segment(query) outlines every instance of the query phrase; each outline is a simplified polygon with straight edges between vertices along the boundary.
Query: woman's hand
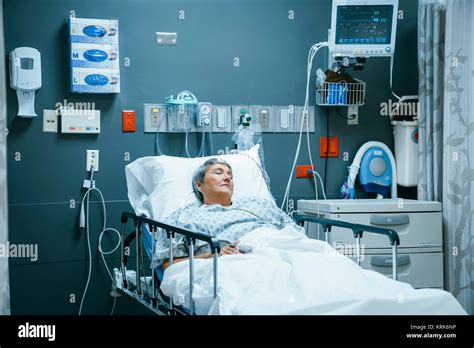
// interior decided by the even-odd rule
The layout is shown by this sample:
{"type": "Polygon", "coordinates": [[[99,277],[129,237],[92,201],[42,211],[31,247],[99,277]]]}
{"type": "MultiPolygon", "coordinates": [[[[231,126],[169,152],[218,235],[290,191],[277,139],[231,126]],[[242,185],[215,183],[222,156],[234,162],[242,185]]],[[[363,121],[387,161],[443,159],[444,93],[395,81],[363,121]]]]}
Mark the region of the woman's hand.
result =
{"type": "MultiPolygon", "coordinates": [[[[220,248],[220,251],[219,256],[241,254],[238,250],[238,248],[231,245],[227,245],[220,248]]],[[[213,254],[209,252],[208,252],[195,257],[199,258],[203,258],[208,259],[213,257],[213,254]]]]}
{"type": "Polygon", "coordinates": [[[221,247],[220,251],[219,256],[225,255],[229,255],[240,254],[240,253],[236,247],[229,245],[230,246],[225,246],[221,247]]]}
{"type": "MultiPolygon", "coordinates": [[[[220,248],[220,251],[219,256],[241,254],[238,249],[239,248],[231,245],[227,245],[229,246],[224,246],[220,248]]],[[[213,253],[208,252],[195,256],[196,259],[209,259],[213,257],[213,253]]],[[[173,264],[174,263],[175,263],[183,261],[188,260],[188,258],[174,258],[173,264]]],[[[163,270],[165,270],[169,265],[169,261],[165,259],[162,266],[163,270]]]]}

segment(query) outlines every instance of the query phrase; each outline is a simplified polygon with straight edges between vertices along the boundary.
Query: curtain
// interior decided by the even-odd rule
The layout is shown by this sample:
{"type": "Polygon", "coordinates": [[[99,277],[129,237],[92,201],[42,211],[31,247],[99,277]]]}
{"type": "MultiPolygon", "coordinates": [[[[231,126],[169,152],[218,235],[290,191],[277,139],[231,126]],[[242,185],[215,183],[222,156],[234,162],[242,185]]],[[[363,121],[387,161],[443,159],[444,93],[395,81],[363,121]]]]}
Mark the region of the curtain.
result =
{"type": "Polygon", "coordinates": [[[418,178],[418,199],[422,200],[437,201],[442,201],[442,161],[443,127],[444,65],[445,15],[445,6],[443,2],[435,1],[420,1],[418,19],[418,55],[419,77],[419,145],[418,178]]]}
{"type": "Polygon", "coordinates": [[[420,199],[442,201],[445,254],[445,286],[470,314],[474,314],[474,267],[474,226],[473,221],[474,207],[471,203],[474,199],[474,76],[474,42],[471,35],[474,31],[474,2],[470,0],[450,0],[444,3],[440,1],[420,1],[419,16],[420,126],[419,137],[419,180],[418,193],[420,199]]]}
{"type": "MultiPolygon", "coordinates": [[[[0,59],[0,245],[6,248],[6,244],[8,237],[7,190],[6,143],[6,127],[7,123],[6,112],[6,88],[5,65],[5,59],[0,59]]],[[[10,307],[8,262],[8,258],[0,256],[0,315],[10,314],[10,307]]],[[[0,0],[0,57],[5,58],[4,45],[3,20],[3,2],[0,0]]]]}

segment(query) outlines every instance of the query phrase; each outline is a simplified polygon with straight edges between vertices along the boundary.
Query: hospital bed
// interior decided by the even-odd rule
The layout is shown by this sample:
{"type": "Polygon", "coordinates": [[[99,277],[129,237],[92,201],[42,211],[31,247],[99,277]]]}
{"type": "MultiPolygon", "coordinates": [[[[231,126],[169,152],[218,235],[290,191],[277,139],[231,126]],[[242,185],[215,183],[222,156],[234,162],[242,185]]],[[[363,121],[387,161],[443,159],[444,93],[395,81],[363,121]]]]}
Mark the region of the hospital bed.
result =
{"type": "MultiPolygon", "coordinates": [[[[225,314],[252,313],[263,314],[268,312],[258,302],[267,303],[269,298],[253,298],[251,305],[246,298],[256,293],[242,295],[245,308],[228,306],[227,298],[229,281],[235,273],[246,269],[250,273],[252,267],[239,267],[238,258],[245,263],[264,256],[255,251],[248,255],[219,257],[220,247],[219,240],[208,235],[166,224],[166,217],[179,208],[197,199],[192,190],[191,182],[193,173],[207,158],[195,158],[189,159],[164,156],[139,158],[126,167],[128,194],[134,213],[123,212],[121,216],[121,263],[119,268],[114,269],[113,295],[122,294],[137,301],[156,314],[166,315],[225,314]],[[160,265],[151,269],[156,244],[153,242],[158,234],[165,234],[169,245],[168,256],[169,265],[173,264],[173,237],[181,237],[188,248],[188,259],[167,268],[166,275],[160,265]],[[196,259],[193,246],[208,243],[213,258],[209,260],[196,259]],[[168,285],[176,280],[178,291],[168,285]],[[254,304],[258,307],[255,311],[249,310],[254,304]],[[134,229],[127,235],[132,225],[134,229]],[[203,283],[206,288],[203,296],[203,283]]],[[[337,287],[351,278],[352,284],[359,286],[359,290],[349,289],[333,294],[335,288],[317,288],[318,296],[307,292],[298,294],[298,300],[307,301],[332,300],[326,303],[312,302],[305,308],[292,311],[293,306],[286,312],[278,305],[269,311],[274,312],[308,314],[321,313],[344,314],[377,313],[381,314],[407,312],[411,314],[436,313],[441,306],[447,314],[461,314],[465,313],[450,294],[439,290],[414,290],[410,285],[392,280],[375,272],[363,270],[336,251],[337,256],[331,260],[324,254],[318,254],[316,267],[312,264],[300,263],[310,278],[315,269],[320,270],[316,275],[323,284],[331,283],[337,287]],[[323,267],[338,263],[339,270],[330,274],[323,267]],[[403,293],[407,294],[403,299],[405,306],[400,306],[393,297],[403,293]]],[[[217,156],[231,164],[234,176],[234,195],[253,196],[266,199],[273,199],[262,174],[262,169],[259,164],[258,148],[253,148],[245,154],[217,156]]],[[[384,235],[392,250],[392,278],[397,280],[397,246],[401,243],[398,234],[391,229],[345,222],[297,212],[292,217],[297,224],[314,223],[321,225],[327,240],[332,228],[341,228],[354,236],[357,254],[356,263],[361,261],[360,253],[361,241],[365,233],[384,235]]],[[[309,239],[296,232],[311,245],[332,249],[327,243],[309,239]]],[[[274,267],[281,264],[269,259],[258,259],[274,267]]],[[[277,268],[270,273],[278,278],[283,273],[277,268]]],[[[261,285],[266,287],[270,294],[273,290],[268,288],[273,282],[261,284],[262,279],[258,278],[261,285]]],[[[280,294],[287,294],[288,285],[283,284],[280,294]]],[[[261,264],[257,262],[255,268],[260,268],[261,264]]],[[[304,284],[295,290],[306,288],[304,284]]],[[[246,285],[238,279],[237,284],[246,285]]],[[[251,276],[243,272],[241,276],[251,276]]]]}
{"type": "MultiPolygon", "coordinates": [[[[130,297],[139,302],[155,313],[161,315],[195,315],[193,300],[194,270],[194,250],[192,246],[199,240],[208,243],[213,257],[213,275],[214,299],[217,295],[218,283],[218,256],[220,249],[219,241],[215,238],[204,234],[195,232],[136,215],[132,213],[123,212],[121,216],[121,235],[122,239],[121,252],[121,268],[114,270],[115,275],[114,279],[113,290],[130,297]],[[156,233],[165,233],[169,241],[177,235],[184,236],[189,252],[189,308],[175,305],[172,300],[162,293],[159,288],[164,274],[162,267],[152,268],[149,273],[145,265],[151,258],[154,253],[154,241],[156,233]],[[135,241],[135,270],[131,270],[128,264],[128,255],[130,255],[130,246],[132,241],[135,241]],[[135,229],[126,237],[124,233],[131,221],[135,229]]],[[[393,278],[397,280],[397,247],[400,242],[398,234],[393,230],[364,225],[348,223],[341,221],[327,219],[299,213],[293,216],[295,222],[303,226],[305,222],[310,222],[320,224],[327,237],[332,227],[339,227],[351,231],[356,241],[357,249],[357,261],[360,261],[360,242],[364,232],[378,234],[387,236],[392,248],[392,270],[393,278]]],[[[169,264],[173,264],[173,245],[170,241],[169,258],[169,264]]]]}

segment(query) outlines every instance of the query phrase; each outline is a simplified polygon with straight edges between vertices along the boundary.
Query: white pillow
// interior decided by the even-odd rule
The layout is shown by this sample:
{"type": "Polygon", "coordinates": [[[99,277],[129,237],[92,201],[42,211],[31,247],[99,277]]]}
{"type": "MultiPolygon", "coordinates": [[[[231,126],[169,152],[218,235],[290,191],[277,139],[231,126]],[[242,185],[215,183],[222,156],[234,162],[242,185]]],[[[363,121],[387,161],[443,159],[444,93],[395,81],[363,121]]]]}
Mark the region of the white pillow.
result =
{"type": "Polygon", "coordinates": [[[249,150],[236,154],[209,156],[210,157],[187,158],[164,156],[142,157],[125,167],[129,199],[136,215],[143,215],[153,219],[162,221],[177,209],[193,201],[199,201],[192,189],[192,180],[195,170],[208,159],[213,158],[223,159],[232,167],[234,182],[234,198],[245,196],[255,196],[267,199],[273,199],[268,189],[261,171],[261,166],[258,154],[259,143],[249,150]]]}

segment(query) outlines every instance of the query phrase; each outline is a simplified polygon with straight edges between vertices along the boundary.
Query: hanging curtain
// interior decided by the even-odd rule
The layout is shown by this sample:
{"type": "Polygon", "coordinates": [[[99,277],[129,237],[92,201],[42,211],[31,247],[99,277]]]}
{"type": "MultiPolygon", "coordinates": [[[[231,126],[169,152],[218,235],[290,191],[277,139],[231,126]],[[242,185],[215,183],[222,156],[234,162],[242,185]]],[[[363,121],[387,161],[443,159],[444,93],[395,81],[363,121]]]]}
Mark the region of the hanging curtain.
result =
{"type": "Polygon", "coordinates": [[[474,226],[473,222],[474,208],[474,172],[474,43],[471,36],[474,31],[474,2],[470,0],[431,1],[421,0],[419,7],[419,84],[420,106],[418,195],[419,199],[442,201],[445,260],[445,286],[470,314],[474,314],[474,270],[473,266],[474,252],[474,226]]]}
{"type": "Polygon", "coordinates": [[[418,196],[419,200],[442,201],[442,164],[443,120],[444,72],[445,16],[445,6],[442,1],[423,1],[419,3],[418,47],[419,83],[419,148],[418,183],[418,196]]]}
{"type": "MultiPolygon", "coordinates": [[[[7,122],[6,115],[6,94],[5,59],[0,59],[0,247],[5,248],[8,237],[7,188],[6,133],[6,126],[7,122]]],[[[10,300],[8,262],[8,258],[0,256],[0,315],[5,315],[10,314],[10,300]]],[[[5,58],[4,44],[3,21],[3,5],[2,0],[0,0],[0,57],[5,58]]]]}

